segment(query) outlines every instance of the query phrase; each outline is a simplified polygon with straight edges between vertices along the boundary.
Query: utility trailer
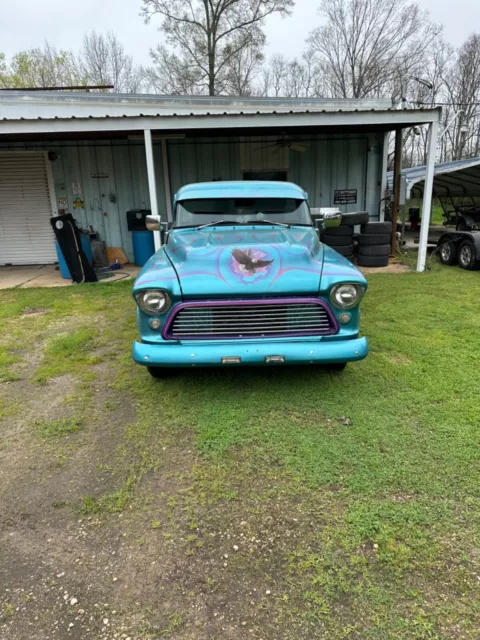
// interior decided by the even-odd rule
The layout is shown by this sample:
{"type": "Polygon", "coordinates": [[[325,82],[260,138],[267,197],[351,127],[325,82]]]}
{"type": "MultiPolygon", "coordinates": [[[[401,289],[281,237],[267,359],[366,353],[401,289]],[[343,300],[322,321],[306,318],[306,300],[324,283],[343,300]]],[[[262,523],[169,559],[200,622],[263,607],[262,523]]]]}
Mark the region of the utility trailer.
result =
{"type": "Polygon", "coordinates": [[[449,231],[442,234],[437,243],[437,250],[442,264],[449,265],[458,264],[463,269],[470,270],[474,270],[480,267],[480,231],[449,231]]]}

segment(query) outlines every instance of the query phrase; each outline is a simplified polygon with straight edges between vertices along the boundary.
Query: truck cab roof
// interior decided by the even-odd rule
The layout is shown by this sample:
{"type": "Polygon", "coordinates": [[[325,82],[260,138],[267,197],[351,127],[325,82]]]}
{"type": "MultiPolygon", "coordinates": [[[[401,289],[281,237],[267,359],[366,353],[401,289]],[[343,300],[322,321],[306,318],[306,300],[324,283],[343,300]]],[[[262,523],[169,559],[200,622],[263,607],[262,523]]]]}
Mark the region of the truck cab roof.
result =
{"type": "Polygon", "coordinates": [[[269,181],[215,181],[189,184],[182,187],[175,196],[175,201],[204,199],[227,198],[289,198],[307,200],[308,196],[306,192],[297,185],[291,182],[269,181]]]}

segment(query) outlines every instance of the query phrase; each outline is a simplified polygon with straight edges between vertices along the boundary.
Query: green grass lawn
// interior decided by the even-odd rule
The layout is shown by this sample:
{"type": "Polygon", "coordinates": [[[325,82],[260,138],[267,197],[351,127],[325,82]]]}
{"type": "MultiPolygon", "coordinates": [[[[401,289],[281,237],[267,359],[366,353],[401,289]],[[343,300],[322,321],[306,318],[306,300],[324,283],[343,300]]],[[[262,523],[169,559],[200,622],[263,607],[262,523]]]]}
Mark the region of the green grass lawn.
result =
{"type": "MultiPolygon", "coordinates": [[[[425,274],[370,275],[368,292],[362,304],[362,327],[372,350],[366,361],[349,365],[343,374],[331,374],[316,368],[190,371],[157,382],[129,360],[129,344],[136,332],[129,284],[0,291],[0,382],[0,413],[8,423],[17,407],[8,390],[27,382],[38,390],[69,371],[80,381],[76,397],[69,399],[70,416],[49,422],[32,420],[31,432],[49,451],[69,438],[81,448],[87,425],[98,419],[94,402],[100,391],[94,368],[108,362],[108,389],[130,399],[134,414],[116,442],[112,442],[107,473],[114,484],[102,492],[96,487],[70,503],[66,518],[73,521],[81,514],[100,518],[101,526],[108,527],[119,512],[144,519],[151,534],[185,541],[181,550],[205,577],[204,601],[223,593],[232,606],[225,615],[237,631],[228,637],[358,639],[478,638],[480,634],[480,382],[478,325],[480,314],[480,274],[444,267],[425,274]],[[164,466],[180,484],[155,492],[152,484],[164,466]],[[222,559],[227,548],[229,578],[214,563],[222,559]],[[25,309],[47,309],[46,314],[24,320],[25,309]],[[32,365],[28,344],[35,344],[41,353],[32,365]],[[253,584],[266,593],[253,604],[253,584]],[[236,539],[240,550],[230,551],[236,539]]],[[[226,637],[218,626],[208,637],[189,629],[190,614],[183,611],[161,636],[175,638],[226,637]]],[[[194,579],[188,577],[182,586],[198,605],[200,596],[194,579]]],[[[154,630],[145,630],[143,637],[157,637],[154,630]]],[[[67,451],[68,465],[79,464],[67,451]]]]}

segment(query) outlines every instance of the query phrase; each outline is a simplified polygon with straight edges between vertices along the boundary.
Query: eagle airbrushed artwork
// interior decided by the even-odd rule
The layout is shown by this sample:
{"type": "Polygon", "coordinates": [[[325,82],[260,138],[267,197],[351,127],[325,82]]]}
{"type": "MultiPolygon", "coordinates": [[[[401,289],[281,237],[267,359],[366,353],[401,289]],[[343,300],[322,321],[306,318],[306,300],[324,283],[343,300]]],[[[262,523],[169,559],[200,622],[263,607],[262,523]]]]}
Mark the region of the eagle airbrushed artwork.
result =
{"type": "Polygon", "coordinates": [[[257,274],[267,274],[267,267],[273,263],[273,259],[268,261],[266,252],[256,249],[250,249],[244,250],[236,248],[232,250],[232,267],[234,272],[245,277],[249,276],[253,276],[257,274]]]}
{"type": "MultiPolygon", "coordinates": [[[[319,240],[319,232],[326,219],[315,229],[309,210],[307,194],[293,183],[244,181],[191,184],[181,188],[175,196],[173,220],[163,232],[163,244],[142,269],[133,287],[140,338],[132,347],[133,359],[146,367],[153,377],[162,377],[175,368],[250,365],[324,364],[333,369],[343,369],[347,362],[363,359],[368,353],[367,339],[359,334],[360,302],[367,288],[366,280],[355,266],[319,240]]],[[[148,217],[147,223],[154,231],[162,228],[158,218],[148,217]]]]}

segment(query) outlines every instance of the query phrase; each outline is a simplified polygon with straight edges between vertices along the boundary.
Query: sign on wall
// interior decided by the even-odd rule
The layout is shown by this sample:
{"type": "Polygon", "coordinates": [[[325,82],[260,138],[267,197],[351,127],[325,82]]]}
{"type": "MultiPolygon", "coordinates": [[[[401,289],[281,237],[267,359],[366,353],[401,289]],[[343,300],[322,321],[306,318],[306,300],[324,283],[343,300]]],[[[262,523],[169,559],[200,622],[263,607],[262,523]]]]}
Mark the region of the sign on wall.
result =
{"type": "Polygon", "coordinates": [[[334,204],[340,204],[338,205],[347,204],[357,204],[357,189],[343,189],[339,190],[334,190],[334,204]]]}

